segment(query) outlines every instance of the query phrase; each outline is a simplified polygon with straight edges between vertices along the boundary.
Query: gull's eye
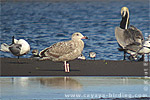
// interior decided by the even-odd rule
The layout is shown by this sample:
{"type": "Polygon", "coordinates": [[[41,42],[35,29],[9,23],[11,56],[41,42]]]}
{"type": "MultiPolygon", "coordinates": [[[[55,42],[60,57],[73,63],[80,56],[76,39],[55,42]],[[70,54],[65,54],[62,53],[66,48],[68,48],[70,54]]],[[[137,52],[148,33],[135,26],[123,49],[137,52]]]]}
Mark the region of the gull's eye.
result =
{"type": "Polygon", "coordinates": [[[76,35],[79,36],[79,34],[76,35]]]}

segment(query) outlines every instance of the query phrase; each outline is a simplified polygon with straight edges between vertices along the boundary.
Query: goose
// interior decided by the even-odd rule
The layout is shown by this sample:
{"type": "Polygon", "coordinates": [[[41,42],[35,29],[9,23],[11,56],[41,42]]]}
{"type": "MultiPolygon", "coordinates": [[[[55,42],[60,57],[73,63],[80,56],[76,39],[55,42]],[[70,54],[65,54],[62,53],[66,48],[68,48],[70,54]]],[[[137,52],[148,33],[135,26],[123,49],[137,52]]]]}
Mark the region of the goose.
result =
{"type": "Polygon", "coordinates": [[[68,61],[73,60],[80,56],[82,52],[84,47],[84,42],[80,39],[87,39],[87,37],[82,35],[80,32],[76,32],[72,35],[72,39],[68,41],[64,41],[56,43],[51,46],[47,48],[46,48],[39,53],[39,56],[42,58],[39,60],[44,60],[48,59],[54,61],[60,61],[64,62],[65,72],[70,72],[69,69],[69,65],[68,61]]]}
{"type": "MultiPolygon", "coordinates": [[[[133,44],[135,44],[142,45],[142,44],[144,41],[143,35],[141,31],[134,26],[132,25],[131,24],[129,28],[129,9],[126,7],[122,7],[121,9],[121,13],[122,19],[120,23],[120,27],[116,27],[115,30],[115,36],[117,41],[119,45],[120,46],[119,51],[124,51],[124,59],[122,60],[126,60],[126,53],[127,53],[131,54],[130,53],[129,49],[127,52],[125,48],[127,47],[126,46],[133,44]]],[[[144,57],[143,55],[142,58],[144,57]]]]}
{"type": "Polygon", "coordinates": [[[25,39],[20,39],[18,40],[14,38],[14,35],[12,38],[12,44],[8,45],[5,43],[1,44],[1,49],[0,50],[4,52],[9,52],[13,54],[14,56],[18,56],[18,58],[19,60],[19,56],[21,56],[27,54],[30,50],[30,46],[27,41],[23,40],[25,39]]]}

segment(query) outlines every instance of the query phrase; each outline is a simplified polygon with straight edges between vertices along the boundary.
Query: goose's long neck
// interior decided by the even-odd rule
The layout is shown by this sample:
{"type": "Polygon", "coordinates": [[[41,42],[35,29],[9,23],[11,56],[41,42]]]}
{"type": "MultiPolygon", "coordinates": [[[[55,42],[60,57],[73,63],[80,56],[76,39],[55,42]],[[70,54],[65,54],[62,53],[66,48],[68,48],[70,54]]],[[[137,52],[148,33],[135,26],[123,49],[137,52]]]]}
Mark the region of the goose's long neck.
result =
{"type": "Polygon", "coordinates": [[[122,16],[122,19],[120,23],[120,28],[124,29],[128,29],[129,25],[129,14],[127,12],[126,14],[123,18],[122,16]]]}

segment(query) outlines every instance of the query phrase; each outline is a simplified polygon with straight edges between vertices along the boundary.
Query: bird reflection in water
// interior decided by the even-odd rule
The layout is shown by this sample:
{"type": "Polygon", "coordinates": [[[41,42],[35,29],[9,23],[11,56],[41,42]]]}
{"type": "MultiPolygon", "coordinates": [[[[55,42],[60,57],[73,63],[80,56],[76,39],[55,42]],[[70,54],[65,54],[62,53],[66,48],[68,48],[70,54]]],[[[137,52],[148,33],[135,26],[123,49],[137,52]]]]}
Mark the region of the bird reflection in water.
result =
{"type": "Polygon", "coordinates": [[[66,89],[79,90],[82,88],[82,85],[76,80],[69,77],[58,77],[54,78],[36,78],[36,80],[40,81],[40,82],[42,85],[54,88],[62,89],[66,89]]]}

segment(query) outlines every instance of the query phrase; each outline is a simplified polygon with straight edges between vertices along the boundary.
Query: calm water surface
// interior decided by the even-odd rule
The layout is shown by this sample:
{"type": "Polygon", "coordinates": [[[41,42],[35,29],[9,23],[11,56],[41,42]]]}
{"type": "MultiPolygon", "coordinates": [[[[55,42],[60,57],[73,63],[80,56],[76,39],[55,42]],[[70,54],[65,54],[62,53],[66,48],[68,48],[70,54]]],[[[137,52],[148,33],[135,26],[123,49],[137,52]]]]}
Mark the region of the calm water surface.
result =
{"type": "Polygon", "coordinates": [[[1,89],[0,93],[1,95],[1,99],[8,100],[18,99],[19,100],[38,99],[94,99],[103,97],[104,98],[129,98],[138,97],[136,98],[143,97],[150,97],[149,90],[150,89],[149,84],[149,80],[147,79],[128,78],[124,77],[123,78],[115,77],[12,77],[14,78],[9,77],[7,78],[0,78],[0,83],[1,89]]]}
{"type": "MultiPolygon", "coordinates": [[[[36,49],[41,50],[48,47],[54,43],[61,41],[68,40],[71,38],[72,33],[76,32],[80,32],[90,38],[88,40],[84,40],[85,46],[83,53],[87,58],[90,51],[93,51],[97,53],[97,59],[114,60],[121,60],[123,53],[117,51],[118,45],[114,35],[114,31],[115,27],[119,25],[121,18],[120,11],[121,7],[126,6],[130,9],[130,23],[138,28],[142,31],[144,35],[147,33],[146,35],[150,33],[149,25],[150,21],[149,16],[149,0],[109,0],[83,1],[73,2],[68,2],[63,1],[61,2],[50,2],[52,1],[46,2],[1,2],[1,14],[0,12],[1,20],[1,26],[0,24],[1,30],[1,34],[0,43],[6,43],[11,44],[11,38],[13,35],[18,39],[22,38],[28,41],[31,46],[31,50],[36,49]]],[[[14,57],[12,54],[6,53],[0,51],[0,57],[14,57]]],[[[31,57],[31,51],[29,54],[23,57],[31,57]]]]}

